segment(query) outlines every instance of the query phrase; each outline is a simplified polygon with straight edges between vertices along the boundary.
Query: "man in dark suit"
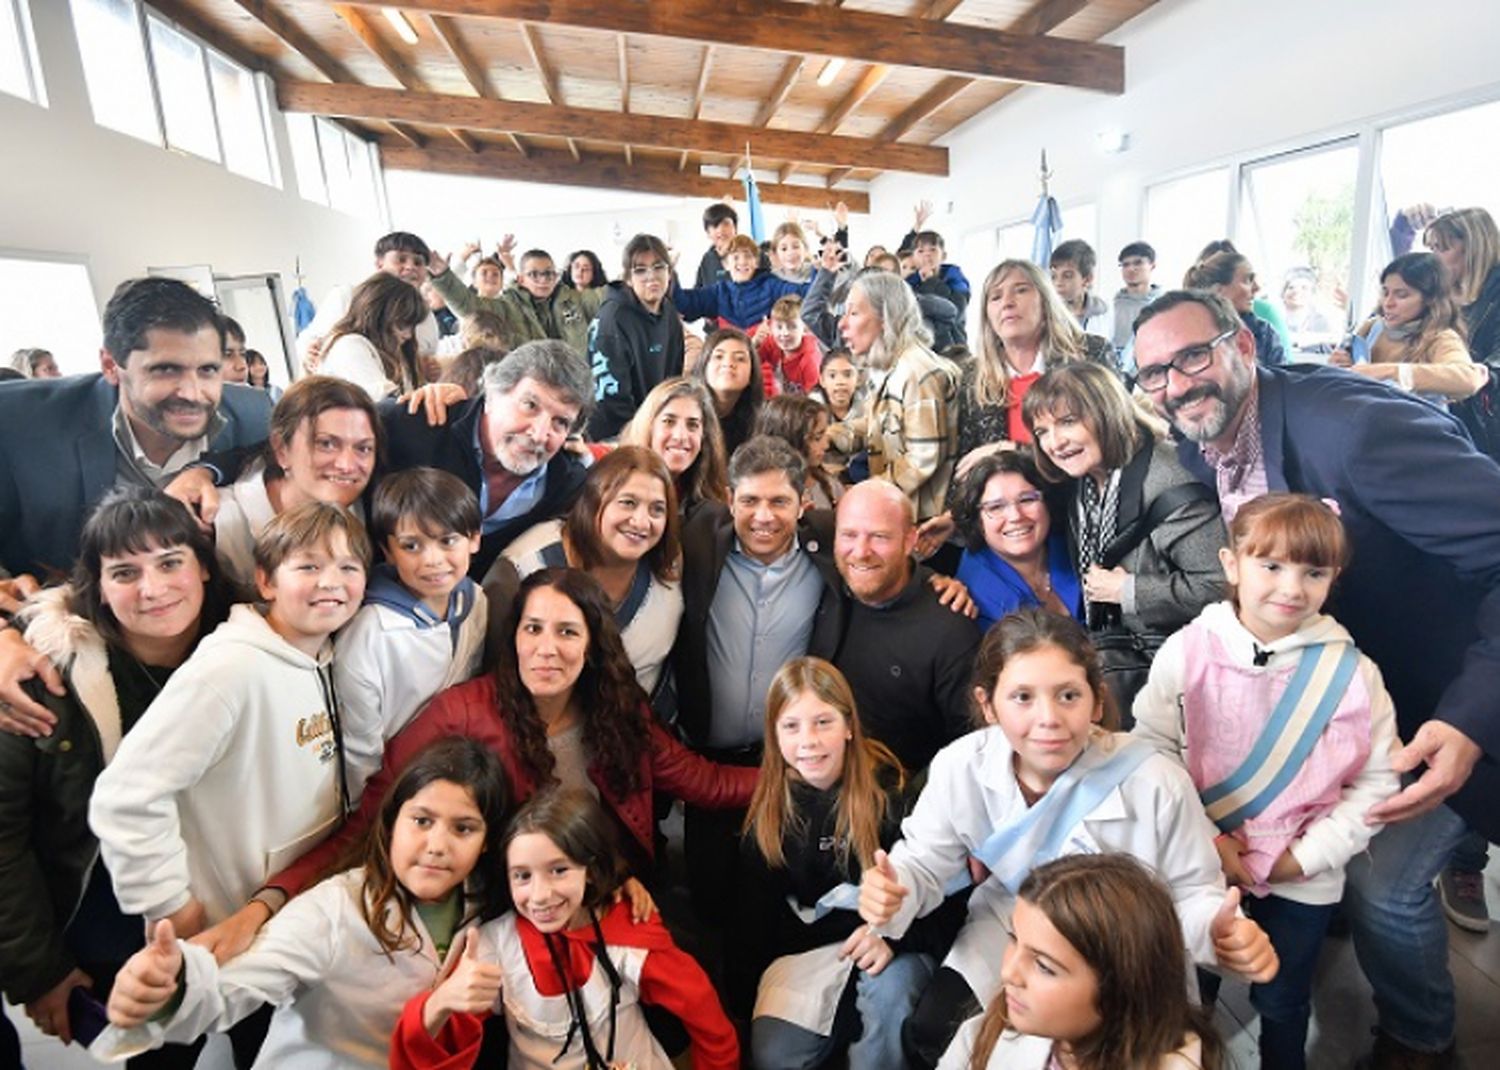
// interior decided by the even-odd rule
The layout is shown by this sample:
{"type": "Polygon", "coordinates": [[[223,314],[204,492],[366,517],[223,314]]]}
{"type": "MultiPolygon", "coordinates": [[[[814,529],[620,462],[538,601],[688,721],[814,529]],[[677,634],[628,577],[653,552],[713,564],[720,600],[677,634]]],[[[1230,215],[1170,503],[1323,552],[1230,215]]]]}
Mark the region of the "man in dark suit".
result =
{"type": "Polygon", "coordinates": [[[1336,368],[1256,368],[1254,339],[1225,300],[1196,291],[1177,291],[1158,298],[1136,321],[1138,382],[1184,439],[1179,450],[1185,464],[1216,491],[1228,519],[1243,502],[1266,490],[1302,492],[1337,503],[1353,553],[1326,609],[1380,667],[1396,708],[1404,746],[1392,759],[1398,772],[1426,767],[1399,795],[1371,809],[1370,820],[1390,823],[1349,866],[1346,904],[1362,966],[1374,989],[1381,1022],[1373,1066],[1448,1066],[1454,1033],[1454,991],[1447,968],[1446,927],[1431,885],[1469,823],[1494,841],[1500,833],[1500,467],[1474,449],[1457,422],[1441,409],[1388,386],[1336,368]]]}

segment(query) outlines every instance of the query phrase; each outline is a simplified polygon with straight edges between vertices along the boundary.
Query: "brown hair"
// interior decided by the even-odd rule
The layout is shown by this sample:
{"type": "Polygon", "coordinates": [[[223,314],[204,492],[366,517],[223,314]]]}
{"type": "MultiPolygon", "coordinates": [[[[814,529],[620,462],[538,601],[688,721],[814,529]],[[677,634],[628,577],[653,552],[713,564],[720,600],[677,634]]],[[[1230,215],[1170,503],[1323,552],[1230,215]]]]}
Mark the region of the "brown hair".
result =
{"type": "Polygon", "coordinates": [[[981,511],[987,483],[996,475],[1009,474],[1018,476],[1042,494],[1049,519],[1060,504],[1049,499],[1049,487],[1040,476],[1031,449],[1023,447],[1015,450],[1003,450],[983,456],[956,484],[951,503],[952,518],[968,550],[977,553],[985,550],[987,545],[981,511]]]}
{"type": "Polygon", "coordinates": [[[346,539],[349,551],[368,569],[372,558],[372,547],[364,525],[351,511],[330,504],[315,501],[305,503],[277,515],[255,538],[254,555],[255,568],[270,577],[291,554],[312,547],[331,547],[334,534],[342,531],[346,539]]]}
{"type": "Polygon", "coordinates": [[[430,537],[438,538],[451,533],[472,536],[481,533],[482,520],[476,495],[461,479],[451,473],[430,467],[420,466],[387,475],[381,482],[374,493],[370,514],[370,531],[377,542],[382,543],[395,535],[402,519],[407,518],[430,537]]]}
{"type": "MultiPolygon", "coordinates": [[[[465,350],[480,349],[496,351],[502,356],[509,351],[508,337],[505,323],[498,314],[484,309],[479,309],[470,314],[463,322],[460,331],[460,337],[465,350]]],[[[476,390],[471,396],[477,394],[476,390]]]]}
{"type": "Polygon", "coordinates": [[[990,292],[1010,274],[1017,273],[1025,276],[1039,294],[1041,309],[1041,351],[1049,365],[1085,360],[1087,356],[1085,334],[1060,297],[1046,272],[1027,260],[1009,259],[1001,262],[988,275],[981,290],[980,341],[974,384],[975,400],[981,405],[1005,405],[1009,403],[1010,367],[1003,342],[992,325],[983,306],[987,305],[990,292]]]}
{"type": "Polygon", "coordinates": [[[396,384],[398,391],[410,390],[423,381],[416,365],[416,347],[414,337],[401,342],[396,334],[399,329],[414,329],[430,314],[416,286],[383,271],[377,271],[354,288],[348,312],[333,326],[322,351],[326,354],[335,340],[344,335],[359,335],[377,350],[385,378],[396,384]]]}
{"type": "MultiPolygon", "coordinates": [[[[754,435],[767,435],[784,440],[807,459],[809,443],[820,419],[832,424],[831,410],[824,403],[806,395],[794,394],[780,394],[766,400],[758,413],[754,430],[754,435]]],[[[838,489],[832,477],[819,466],[815,466],[808,462],[807,478],[818,485],[830,501],[838,499],[838,489]]]]}
{"type": "MultiPolygon", "coordinates": [[[[762,365],[755,346],[746,332],[734,327],[723,327],[709,334],[703,344],[702,355],[692,370],[691,376],[707,386],[707,370],[713,351],[725,341],[737,341],[743,345],[748,356],[750,367],[750,378],[728,415],[719,418],[726,441],[742,442],[749,437],[758,410],[765,398],[762,365]]],[[[715,396],[709,387],[710,396],[715,396]]]]}
{"type": "Polygon", "coordinates": [[[1438,257],[1433,253],[1415,252],[1397,257],[1381,271],[1380,280],[1382,287],[1393,274],[1423,298],[1423,313],[1417,322],[1420,328],[1408,351],[1410,363],[1429,363],[1445,331],[1457,333],[1461,339],[1466,337],[1466,327],[1447,273],[1438,257]]]}
{"type": "MultiPolygon", "coordinates": [[[[1024,879],[1017,896],[1042,913],[1088,965],[1097,981],[1097,1010],[1101,1023],[1094,1033],[1070,1044],[1081,1070],[1153,1070],[1196,1034],[1202,1044],[1203,1070],[1219,1070],[1223,1063],[1223,1048],[1209,1014],[1189,1001],[1183,981],[1183,936],[1169,889],[1138,860],[1122,853],[1068,855],[1037,867],[1024,879]]],[[[984,1070],[1002,1033],[1008,1026],[1007,1003],[1002,991],[993,1000],[980,1025],[969,1067],[973,1070],[984,1070]]]]}
{"type": "MultiPolygon", "coordinates": [[[[1079,362],[1056,367],[1044,374],[1028,391],[1022,403],[1023,423],[1035,437],[1034,427],[1037,417],[1044,414],[1057,418],[1068,415],[1078,418],[1097,440],[1105,467],[1111,470],[1123,468],[1142,446],[1159,436],[1159,426],[1136,406],[1116,375],[1101,365],[1079,362]]],[[[1034,453],[1038,470],[1050,483],[1066,482],[1069,478],[1039,445],[1034,453]]]]}
{"type": "Polygon", "coordinates": [[[705,385],[696,379],[679,376],[666,379],[653,387],[619,437],[619,443],[650,448],[653,426],[661,412],[673,401],[685,397],[695,400],[702,414],[702,445],[698,457],[683,475],[679,487],[681,504],[684,511],[706,499],[728,503],[727,459],[722,427],[715,410],[712,397],[705,385]]]}
{"type": "Polygon", "coordinates": [[[769,315],[772,320],[795,323],[801,319],[803,304],[802,298],[795,294],[787,294],[777,299],[773,305],[769,315]]]}
{"type": "Polygon", "coordinates": [[[604,544],[600,531],[604,510],[632,475],[639,473],[655,479],[663,485],[667,511],[662,537],[644,555],[643,562],[658,580],[665,582],[677,579],[681,559],[680,520],[674,481],[663,460],[648,448],[625,444],[608,453],[591,467],[579,493],[563,522],[563,534],[570,558],[576,558],[577,566],[585,571],[603,564],[605,559],[604,544]]]}
{"type": "Polygon", "coordinates": [[[1185,274],[1183,286],[1189,289],[1208,290],[1216,286],[1223,286],[1231,283],[1240,267],[1250,263],[1247,257],[1232,251],[1220,251],[1207,256],[1190,267],[1185,274]]]}
{"type": "Polygon", "coordinates": [[[757,242],[750,235],[737,234],[731,241],[723,259],[726,260],[736,252],[746,252],[757,258],[757,264],[762,252],[757,242]]]}
{"type": "Polygon", "coordinates": [[[759,778],[746,815],[743,831],[752,836],[770,868],[784,868],[783,842],[789,828],[802,830],[806,818],[797,812],[791,786],[803,778],[782,757],[777,737],[777,723],[783,711],[806,692],[839,712],[849,732],[837,804],[835,832],[838,865],[848,867],[851,852],[860,869],[873,865],[890,798],[880,783],[883,770],[893,770],[898,787],[905,779],[898,759],[886,746],[864,735],[850,687],[838,669],[824,659],[803,656],[786,663],[771,681],[765,708],[763,754],[759,778]]]}
{"type": "Polygon", "coordinates": [[[279,447],[289,447],[297,432],[306,426],[309,434],[314,430],[317,418],[325,412],[343,409],[357,410],[364,413],[369,422],[376,447],[376,464],[382,459],[384,448],[383,426],[373,402],[366,391],[348,380],[322,375],[311,375],[293,382],[276,404],[269,420],[265,457],[265,471],[268,478],[284,477],[286,473],[276,461],[275,450],[279,447]]]}
{"type": "MultiPolygon", "coordinates": [[[[974,660],[972,687],[992,696],[1004,667],[1012,658],[1048,647],[1057,647],[1076,665],[1085,671],[1086,680],[1097,702],[1102,703],[1101,726],[1109,730],[1117,729],[1119,719],[1112,697],[1105,683],[1100,661],[1087,631],[1074,619],[1033,606],[1020,609],[1005,616],[985,634],[974,660]]],[[[976,727],[985,727],[983,713],[976,705],[974,715],[976,727]]]]}
{"type": "Polygon", "coordinates": [[[487,367],[504,359],[506,350],[482,346],[477,346],[466,349],[454,358],[442,375],[440,382],[456,384],[461,387],[469,398],[478,397],[483,388],[483,375],[487,367]]]}
{"type": "Polygon", "coordinates": [[[499,916],[509,906],[501,842],[511,804],[509,788],[499,759],[488,747],[470,738],[453,736],[435,742],[413,757],[384,795],[377,816],[364,836],[338,861],[333,873],[361,864],[364,872],[359,912],[388,959],[398,951],[419,948],[419,937],[412,920],[412,896],[401,884],[391,865],[391,842],[395,823],[404,804],[433,782],[448,782],[467,790],[485,823],[483,852],[464,885],[465,917],[485,921],[499,916]]]}
{"type": "Polygon", "coordinates": [[[1341,570],[1349,563],[1349,545],[1342,522],[1328,504],[1307,494],[1276,492],[1261,495],[1244,504],[1237,510],[1229,528],[1229,545],[1234,553],[1262,557],[1278,557],[1306,566],[1341,570]]]}
{"type": "MultiPolygon", "coordinates": [[[[502,856],[508,853],[511,843],[522,834],[540,834],[552,841],[562,854],[586,870],[586,884],[582,907],[594,913],[610,905],[627,877],[626,864],[613,831],[614,823],[594,796],[579,789],[550,788],[535,795],[513,816],[503,836],[502,856]]],[[[508,861],[503,861],[505,872],[509,871],[508,861]]]]}

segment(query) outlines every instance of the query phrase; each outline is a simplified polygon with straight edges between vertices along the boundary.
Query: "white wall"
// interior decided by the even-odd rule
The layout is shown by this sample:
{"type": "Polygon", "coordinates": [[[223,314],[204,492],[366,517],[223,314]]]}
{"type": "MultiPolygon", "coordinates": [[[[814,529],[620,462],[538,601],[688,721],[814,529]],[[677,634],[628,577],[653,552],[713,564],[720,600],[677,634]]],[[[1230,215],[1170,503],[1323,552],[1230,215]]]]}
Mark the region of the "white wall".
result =
{"type": "Polygon", "coordinates": [[[100,310],[117,283],[150,267],[209,263],[218,274],[282,273],[290,294],[297,256],[315,301],[333,283],[358,279],[370,271],[372,246],[382,226],[305,201],[297,194],[283,123],[276,117],[285,191],[234,174],[217,164],[159,147],[94,125],[67,0],[32,0],[31,9],[50,107],[42,108],[0,93],[0,146],[6,161],[0,168],[0,248],[86,257],[100,310]]]}
{"type": "Polygon", "coordinates": [[[1099,209],[1100,292],[1111,293],[1119,286],[1114,254],[1127,242],[1142,237],[1145,185],[1184,171],[1256,150],[1278,151],[1325,133],[1345,133],[1367,120],[1496,85],[1495,42],[1500,39],[1500,4],[1493,0],[1434,0],[1419,10],[1404,0],[1164,0],[1105,39],[1126,49],[1126,93],[1119,97],[1055,88],[1025,88],[940,140],[951,148],[951,177],[939,180],[903,175],[882,176],[871,186],[874,229],[894,239],[910,226],[912,205],[923,197],[935,201],[939,214],[931,221],[977,286],[993,263],[963,259],[964,246],[986,248],[975,232],[1029,216],[1039,197],[1038,162],[1044,147],[1053,171],[1052,192],[1065,209],[1069,202],[1096,201],[1099,209]],[[1130,132],[1131,146],[1124,154],[1105,156],[1096,147],[1095,132],[1112,126],[1130,132]]]}

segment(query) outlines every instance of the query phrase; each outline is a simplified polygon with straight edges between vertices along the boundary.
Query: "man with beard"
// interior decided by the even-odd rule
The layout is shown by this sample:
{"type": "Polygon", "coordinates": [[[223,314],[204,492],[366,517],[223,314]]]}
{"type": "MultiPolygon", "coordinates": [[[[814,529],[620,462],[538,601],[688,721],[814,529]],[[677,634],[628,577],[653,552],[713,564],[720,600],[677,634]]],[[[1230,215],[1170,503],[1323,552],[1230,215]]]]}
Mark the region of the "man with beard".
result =
{"type": "Polygon", "coordinates": [[[1393,768],[1411,775],[1403,792],[1371,809],[1368,821],[1390,823],[1348,867],[1345,903],[1361,965],[1374,989],[1380,1027],[1372,1065],[1378,1067],[1451,1066],[1455,1021],[1454,989],[1447,965],[1447,930],[1432,884],[1469,824],[1492,840],[1500,836],[1500,493],[1500,466],[1475,450],[1458,423],[1440,409],[1390,386],[1330,368],[1256,367],[1254,338],[1227,300],[1198,291],[1174,291],[1145,308],[1136,321],[1137,383],[1184,439],[1179,450],[1185,465],[1218,493],[1226,521],[1247,501],[1268,490],[1306,493],[1336,503],[1351,544],[1351,563],[1340,576],[1327,610],[1379,666],[1396,707],[1404,747],[1392,757],[1393,768]]]}
{"type": "Polygon", "coordinates": [[[12,384],[0,396],[0,565],[17,579],[0,582],[0,610],[13,608],[12,597],[33,589],[32,576],[44,583],[65,576],[76,558],[82,526],[93,506],[111,487],[121,484],[162,487],[202,453],[250,445],[265,440],[271,405],[266,392],[222,383],[221,370],[225,355],[225,326],[213,304],[181,281],[164,278],[126,280],[114,293],[104,311],[100,374],[12,384]]]}
{"type": "Polygon", "coordinates": [[[387,448],[385,471],[398,471],[418,466],[433,466],[460,477],[478,495],[483,519],[481,548],[471,559],[470,574],[478,580],[506,545],[533,524],[560,515],[572,503],[587,473],[580,459],[561,447],[587,414],[593,395],[592,377],[583,357],[564,342],[548,340],[528,342],[485,370],[481,396],[448,410],[446,423],[432,427],[422,412],[412,413],[404,403],[385,402],[380,407],[387,448]]]}

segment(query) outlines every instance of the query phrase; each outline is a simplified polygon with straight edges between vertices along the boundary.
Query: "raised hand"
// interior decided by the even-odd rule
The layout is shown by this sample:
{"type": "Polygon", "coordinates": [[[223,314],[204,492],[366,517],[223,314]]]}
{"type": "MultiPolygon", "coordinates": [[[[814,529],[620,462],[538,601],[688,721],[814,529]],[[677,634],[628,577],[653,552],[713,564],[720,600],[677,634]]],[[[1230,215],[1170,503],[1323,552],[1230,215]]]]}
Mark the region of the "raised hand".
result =
{"type": "Polygon", "coordinates": [[[889,923],[910,891],[900,883],[899,876],[885,851],[879,850],[875,853],[873,866],[865,870],[862,876],[859,893],[859,914],[871,926],[880,926],[889,923]]]}
{"type": "Polygon", "coordinates": [[[183,957],[172,922],[166,918],[157,923],[151,939],[147,946],[129,959],[117,975],[107,1008],[110,1022],[119,1028],[132,1028],[143,1024],[171,1000],[178,988],[183,957]]]}
{"type": "Polygon", "coordinates": [[[1238,913],[1242,892],[1237,888],[1230,888],[1212,922],[1210,932],[1217,960],[1221,966],[1236,973],[1253,982],[1265,982],[1274,978],[1279,968],[1279,958],[1267,935],[1256,922],[1238,913]]]}
{"type": "MultiPolygon", "coordinates": [[[[450,263],[447,256],[434,249],[429,251],[427,263],[427,269],[430,275],[434,277],[441,275],[449,269],[450,263]]],[[[467,259],[466,253],[460,253],[460,260],[467,259]]]]}
{"type": "Polygon", "coordinates": [[[914,230],[919,231],[923,230],[926,223],[931,217],[933,212],[933,203],[929,200],[925,199],[918,202],[914,208],[914,230]]]}

